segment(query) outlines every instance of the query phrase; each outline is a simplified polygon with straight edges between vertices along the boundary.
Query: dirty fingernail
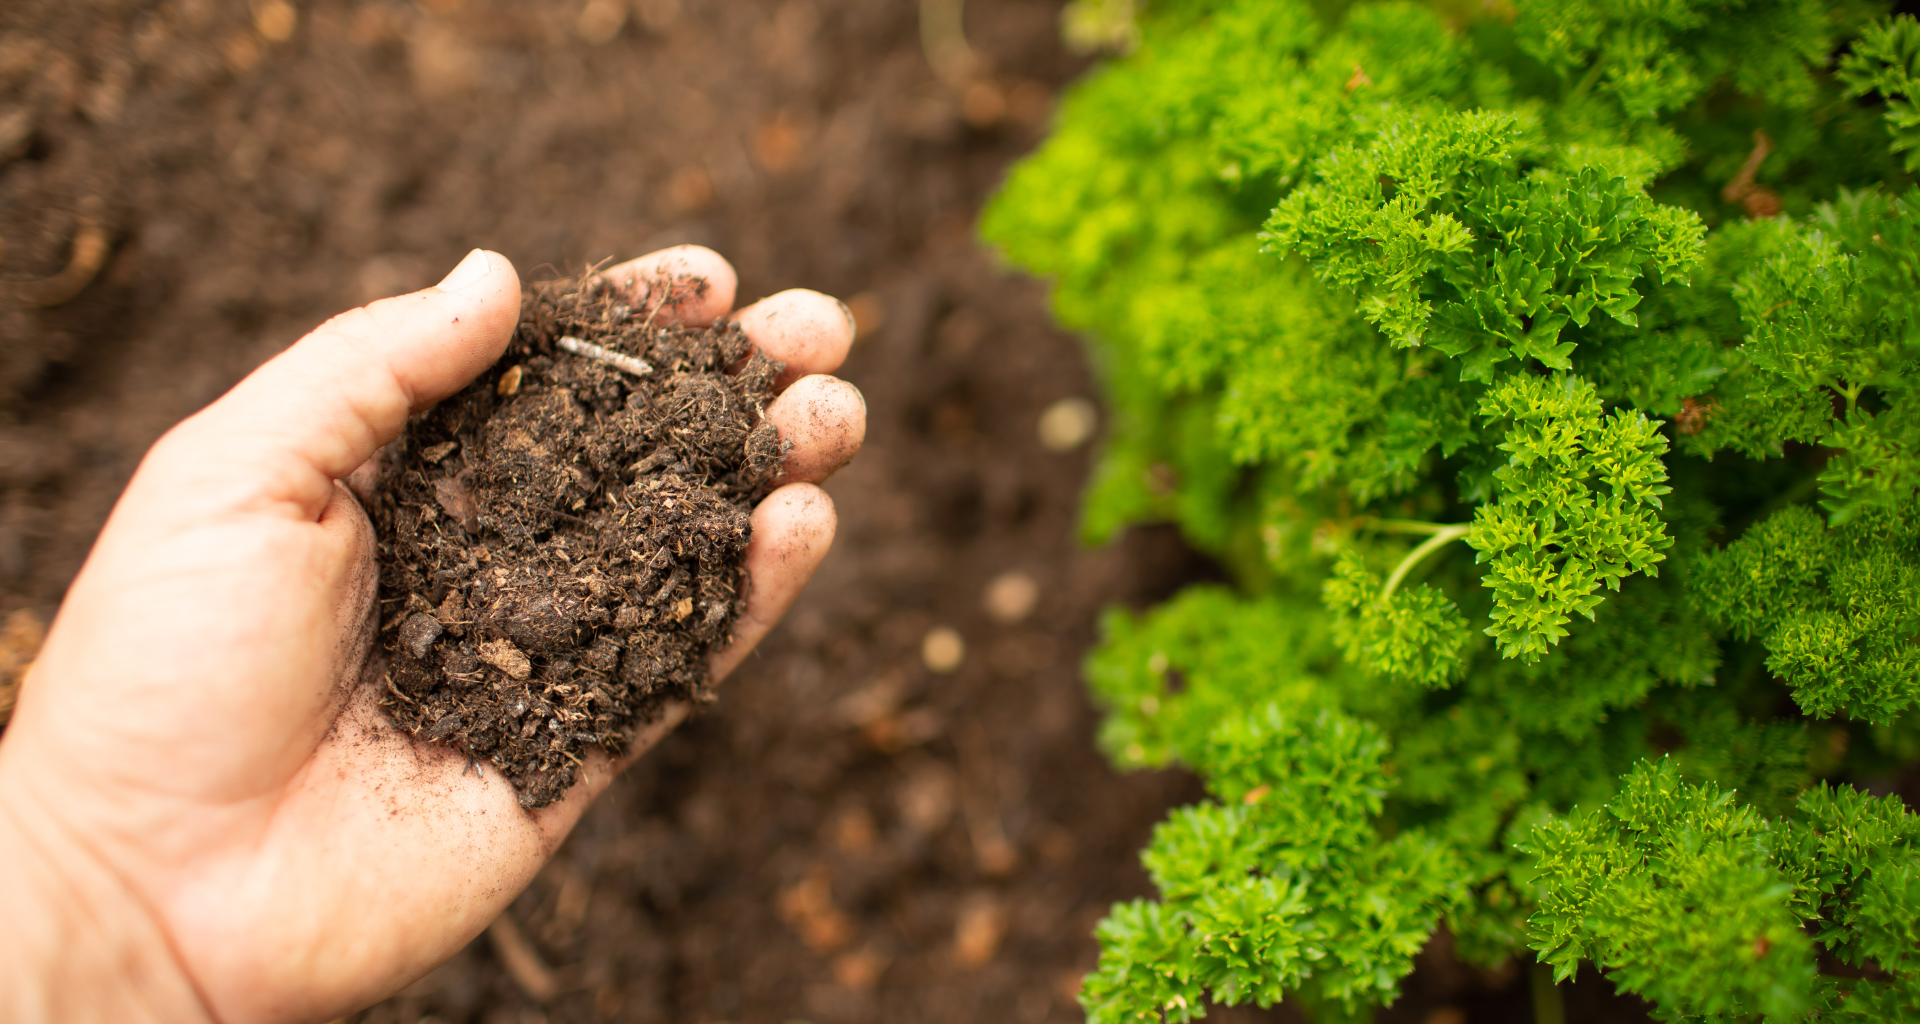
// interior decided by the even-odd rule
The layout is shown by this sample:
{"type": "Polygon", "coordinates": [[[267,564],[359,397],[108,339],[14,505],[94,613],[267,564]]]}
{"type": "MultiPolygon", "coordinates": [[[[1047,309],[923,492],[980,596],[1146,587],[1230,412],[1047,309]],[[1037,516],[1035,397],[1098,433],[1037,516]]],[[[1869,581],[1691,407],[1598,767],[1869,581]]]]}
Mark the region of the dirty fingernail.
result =
{"type": "Polygon", "coordinates": [[[469,253],[435,288],[444,292],[456,291],[476,283],[490,274],[491,265],[485,252],[476,248],[469,253]]]}

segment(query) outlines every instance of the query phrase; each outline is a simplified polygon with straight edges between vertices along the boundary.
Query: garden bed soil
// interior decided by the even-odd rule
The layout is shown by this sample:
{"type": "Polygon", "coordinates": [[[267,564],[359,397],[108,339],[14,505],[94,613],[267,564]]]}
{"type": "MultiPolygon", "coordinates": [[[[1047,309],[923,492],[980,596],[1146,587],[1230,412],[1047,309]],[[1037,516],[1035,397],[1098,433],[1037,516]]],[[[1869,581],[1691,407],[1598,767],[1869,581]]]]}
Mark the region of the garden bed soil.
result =
{"type": "MultiPolygon", "coordinates": [[[[531,282],[586,263],[688,242],[716,247],[739,268],[742,300],[799,285],[848,298],[861,334],[841,374],[864,389],[871,423],[863,454],[826,485],[841,514],[835,549],[792,613],[704,710],[616,781],[533,885],[489,933],[398,997],[356,1015],[359,1022],[1036,1022],[1080,1020],[1073,990],[1097,954],[1090,930],[1112,901],[1149,893],[1136,853],[1167,808],[1201,794],[1184,773],[1114,774],[1099,756],[1077,663],[1107,602],[1149,603],[1213,571],[1164,528],[1140,529],[1100,552],[1075,546],[1075,511],[1089,452],[1053,453],[1035,441],[1042,409],[1094,389],[1078,344],[1048,324],[1042,287],[1004,274],[972,241],[972,218],[1009,163],[1041,139],[1056,89],[1085,66],[1059,50],[1056,0],[971,0],[965,6],[971,75],[942,79],[929,68],[913,3],[888,0],[257,0],[250,3],[17,0],[0,6],[0,279],[43,284],[81,265],[88,279],[74,300],[50,306],[0,303],[0,613],[9,637],[37,637],[139,457],[158,434],[329,315],[356,303],[432,284],[473,245],[505,252],[531,282]],[[1038,598],[1016,616],[984,596],[1011,572],[1038,598]]],[[[1472,971],[1454,961],[1437,940],[1385,1021],[1529,1020],[1524,971],[1472,971]]],[[[1570,1021],[1642,1019],[1590,978],[1573,990],[1570,1021]]],[[[1214,1020],[1295,1019],[1282,1010],[1221,1012],[1214,1020]]],[[[27,655],[0,661],[0,698],[27,655]]]]}
{"type": "Polygon", "coordinates": [[[767,493],[787,447],[763,413],[783,364],[760,355],[738,325],[724,319],[708,327],[669,326],[661,313],[681,290],[704,294],[706,280],[649,282],[652,303],[640,303],[602,279],[576,278],[534,285],[523,299],[519,324],[501,359],[461,391],[412,421],[387,455],[368,508],[378,533],[386,714],[408,732],[492,763],[514,786],[524,809],[535,810],[563,797],[590,751],[626,754],[637,726],[656,720],[669,701],[712,702],[707,655],[727,643],[747,597],[742,571],[753,506],[767,493]]]}

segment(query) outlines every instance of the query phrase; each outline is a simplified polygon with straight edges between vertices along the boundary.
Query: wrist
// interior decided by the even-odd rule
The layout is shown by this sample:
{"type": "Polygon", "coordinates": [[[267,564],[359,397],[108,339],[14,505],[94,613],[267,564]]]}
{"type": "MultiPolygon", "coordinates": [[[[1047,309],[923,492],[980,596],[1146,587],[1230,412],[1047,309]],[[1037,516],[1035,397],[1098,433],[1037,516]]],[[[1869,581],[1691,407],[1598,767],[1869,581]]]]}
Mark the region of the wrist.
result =
{"type": "Polygon", "coordinates": [[[57,824],[36,813],[12,777],[0,771],[0,920],[7,923],[0,931],[0,1020],[26,1022],[203,1022],[212,1020],[162,930],[144,903],[110,868],[63,839],[57,824]]]}

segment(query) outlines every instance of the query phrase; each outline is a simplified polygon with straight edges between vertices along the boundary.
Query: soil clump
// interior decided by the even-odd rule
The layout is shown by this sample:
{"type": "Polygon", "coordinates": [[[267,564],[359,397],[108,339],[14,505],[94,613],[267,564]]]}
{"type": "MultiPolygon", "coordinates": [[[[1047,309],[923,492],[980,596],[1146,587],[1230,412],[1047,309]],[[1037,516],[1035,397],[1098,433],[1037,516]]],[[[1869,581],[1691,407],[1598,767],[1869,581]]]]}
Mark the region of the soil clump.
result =
{"type": "Polygon", "coordinates": [[[723,320],[707,329],[656,325],[662,311],[706,284],[652,282],[657,302],[637,306],[605,280],[587,278],[537,285],[525,296],[520,324],[503,358],[464,390],[415,419],[390,453],[370,509],[379,535],[381,642],[389,658],[383,707],[401,728],[500,767],[530,811],[563,796],[588,750],[624,753],[637,726],[654,719],[668,700],[711,701],[706,654],[726,642],[745,601],[743,567],[753,505],[767,491],[786,448],[762,413],[782,364],[758,353],[737,325],[723,320]]]}

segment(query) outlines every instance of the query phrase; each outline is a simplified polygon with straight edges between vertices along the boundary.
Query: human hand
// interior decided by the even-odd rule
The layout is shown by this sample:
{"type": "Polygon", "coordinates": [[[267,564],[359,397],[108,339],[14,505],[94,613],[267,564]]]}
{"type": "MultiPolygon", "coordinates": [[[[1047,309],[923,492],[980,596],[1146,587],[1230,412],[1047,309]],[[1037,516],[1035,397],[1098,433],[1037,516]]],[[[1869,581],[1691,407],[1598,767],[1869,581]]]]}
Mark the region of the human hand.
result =
{"type": "MultiPolygon", "coordinates": [[[[376,689],[364,680],[376,622],[372,526],[343,482],[400,432],[408,416],[453,393],[499,357],[516,323],[521,285],[506,258],[476,250],[440,286],[336,316],[157,442],[137,470],[56,617],[0,747],[0,1017],[9,1020],[322,1021],[375,1001],[431,969],[480,932],[529,881],[618,768],[600,755],[564,799],[529,816],[497,769],[395,731],[379,714],[376,689]]],[[[818,293],[790,290],[732,314],[759,348],[789,365],[765,414],[793,444],[782,484],[753,512],[749,600],[732,645],[711,658],[716,680],[730,672],[784,613],[826,553],[836,525],[832,502],[816,485],[858,451],[866,408],[854,387],[829,376],[845,357],[854,331],[844,306],[818,293]]],[[[648,280],[705,277],[709,286],[667,310],[684,323],[703,324],[728,314],[737,284],[733,269],[707,249],[680,246],[605,271],[643,303],[648,280]]],[[[635,757],[686,715],[681,705],[636,738],[635,757]]]]}

